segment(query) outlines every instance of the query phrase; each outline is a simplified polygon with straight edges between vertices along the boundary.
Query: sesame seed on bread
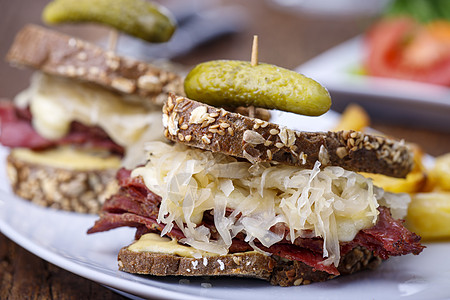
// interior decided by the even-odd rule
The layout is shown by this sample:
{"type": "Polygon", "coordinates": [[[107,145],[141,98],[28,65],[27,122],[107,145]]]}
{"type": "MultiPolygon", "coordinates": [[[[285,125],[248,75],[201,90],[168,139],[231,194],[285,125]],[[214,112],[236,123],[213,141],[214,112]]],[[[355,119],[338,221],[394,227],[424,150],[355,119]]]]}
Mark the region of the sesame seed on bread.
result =
{"type": "Polygon", "coordinates": [[[405,177],[410,171],[413,165],[413,156],[408,146],[401,142],[384,137],[371,135],[356,131],[320,132],[305,132],[293,130],[262,120],[227,111],[222,108],[218,108],[183,97],[170,94],[163,108],[163,121],[165,128],[165,136],[170,140],[206,150],[222,153],[246,159],[253,163],[260,162],[274,162],[298,166],[311,169],[318,160],[322,166],[339,166],[351,171],[383,174],[394,177],[405,177]]]}
{"type": "Polygon", "coordinates": [[[122,93],[139,95],[160,104],[166,99],[169,91],[184,94],[182,78],[176,74],[133,59],[119,56],[96,45],[37,25],[26,25],[17,35],[7,55],[7,60],[14,65],[26,66],[41,70],[45,73],[92,82],[122,93]]]}

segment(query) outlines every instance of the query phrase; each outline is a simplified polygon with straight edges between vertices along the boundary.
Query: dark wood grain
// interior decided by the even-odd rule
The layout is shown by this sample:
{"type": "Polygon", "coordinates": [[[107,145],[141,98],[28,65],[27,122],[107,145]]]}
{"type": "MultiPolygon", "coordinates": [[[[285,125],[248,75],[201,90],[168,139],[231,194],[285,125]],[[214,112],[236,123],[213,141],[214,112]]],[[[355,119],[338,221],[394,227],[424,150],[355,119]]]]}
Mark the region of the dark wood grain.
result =
{"type": "MultiPolygon", "coordinates": [[[[299,15],[290,12],[272,9],[268,1],[252,0],[240,1],[222,1],[227,4],[242,5],[246,11],[247,27],[240,33],[225,37],[212,43],[199,47],[190,53],[175,59],[176,62],[189,66],[212,59],[238,59],[249,60],[252,36],[258,33],[260,43],[259,60],[288,68],[293,68],[326,50],[362,32],[369,26],[372,20],[367,17],[336,17],[299,15]]],[[[0,299],[124,299],[123,297],[96,283],[80,277],[53,265],[32,254],[0,234],[0,299]]],[[[17,31],[26,23],[40,23],[40,12],[48,1],[44,0],[0,0],[0,35],[2,39],[0,46],[0,57],[4,57],[17,31]]],[[[430,154],[437,155],[450,152],[450,137],[448,133],[420,128],[420,122],[414,120],[415,128],[393,124],[387,124],[373,115],[372,122],[373,127],[385,133],[417,143],[430,154]]],[[[28,84],[29,70],[19,70],[12,68],[2,59],[0,63],[0,96],[11,98],[28,84]]],[[[57,27],[62,31],[95,40],[100,35],[106,33],[102,28],[70,25],[57,27]]]]}
{"type": "Polygon", "coordinates": [[[67,300],[90,299],[125,299],[125,298],[94,282],[75,275],[67,271],[48,263],[14,243],[2,234],[0,234],[0,299],[20,300],[23,299],[56,299],[67,300]]]}

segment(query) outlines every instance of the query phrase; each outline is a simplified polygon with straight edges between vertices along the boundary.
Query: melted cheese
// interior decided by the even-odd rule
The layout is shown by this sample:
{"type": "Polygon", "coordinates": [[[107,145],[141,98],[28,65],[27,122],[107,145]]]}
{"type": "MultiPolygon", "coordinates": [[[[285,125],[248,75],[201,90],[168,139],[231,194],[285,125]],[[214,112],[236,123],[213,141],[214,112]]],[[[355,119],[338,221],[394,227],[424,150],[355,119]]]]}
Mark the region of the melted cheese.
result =
{"type": "Polygon", "coordinates": [[[133,167],[140,162],[144,154],[142,151],[144,142],[154,140],[164,140],[161,116],[161,109],[157,107],[150,107],[144,100],[131,102],[125,99],[118,94],[98,86],[39,73],[34,73],[30,87],[15,98],[17,105],[24,107],[29,105],[33,118],[33,126],[40,135],[51,140],[59,139],[68,133],[71,122],[77,121],[89,126],[99,126],[109,135],[112,140],[126,149],[124,164],[128,167],[133,167]]]}
{"type": "Polygon", "coordinates": [[[185,246],[180,244],[175,240],[165,237],[161,237],[160,235],[153,233],[149,233],[141,236],[139,240],[135,242],[128,247],[129,250],[135,252],[147,252],[168,254],[180,256],[185,257],[196,257],[194,258],[202,257],[217,256],[217,254],[198,250],[189,246],[185,246]]]}
{"type": "Polygon", "coordinates": [[[88,151],[84,150],[82,151],[67,147],[58,147],[60,148],[42,151],[34,151],[24,148],[17,148],[11,151],[12,155],[18,159],[30,163],[74,170],[97,170],[116,169],[120,168],[121,160],[119,157],[112,155],[105,155],[105,152],[88,151]]]}
{"type": "Polygon", "coordinates": [[[162,197],[159,213],[158,221],[166,225],[162,234],[169,232],[175,224],[182,230],[186,238],[181,241],[195,248],[223,255],[227,253],[233,238],[239,233],[244,234],[246,241],[256,249],[253,241],[257,238],[264,246],[269,247],[285,238],[292,241],[299,237],[307,237],[316,236],[324,239],[323,250],[326,264],[338,264],[340,257],[339,242],[351,241],[359,230],[373,226],[377,222],[379,200],[388,205],[395,203],[405,216],[408,199],[395,197],[388,201],[384,201],[384,191],[373,186],[371,180],[353,172],[347,171],[339,167],[328,167],[321,169],[318,161],[313,169],[303,169],[295,166],[273,165],[267,163],[251,164],[220,153],[214,153],[179,145],[169,145],[157,142],[148,143],[149,161],[145,166],[137,168],[132,172],[132,176],[142,176],[147,187],[162,197]],[[211,239],[211,232],[204,226],[200,225],[204,212],[209,210],[214,210],[214,222],[219,238],[215,240],[211,239]],[[276,232],[270,230],[279,224],[285,224],[290,230],[286,237],[284,231],[276,232]],[[231,208],[233,212],[227,214],[227,208],[231,208]]]}

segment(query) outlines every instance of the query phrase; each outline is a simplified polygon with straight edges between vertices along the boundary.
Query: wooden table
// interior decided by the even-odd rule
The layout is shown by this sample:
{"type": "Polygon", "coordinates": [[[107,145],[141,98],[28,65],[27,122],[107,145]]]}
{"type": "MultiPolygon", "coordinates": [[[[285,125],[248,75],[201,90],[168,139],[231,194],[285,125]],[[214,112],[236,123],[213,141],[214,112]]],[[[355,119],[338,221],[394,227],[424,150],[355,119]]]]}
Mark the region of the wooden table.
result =
{"type": "MultiPolygon", "coordinates": [[[[176,62],[189,66],[212,59],[236,59],[249,60],[252,36],[258,33],[260,42],[259,61],[269,62],[286,68],[293,68],[324,51],[364,31],[373,20],[369,17],[346,17],[310,16],[274,9],[269,2],[257,0],[238,1],[226,1],[227,4],[242,5],[246,12],[247,26],[239,33],[228,36],[209,44],[200,47],[190,53],[175,59],[176,62]]],[[[123,297],[96,283],[80,277],[44,261],[16,244],[0,233],[0,299],[123,299],[123,297]]],[[[0,14],[0,33],[2,40],[0,47],[0,56],[4,57],[15,33],[26,23],[40,23],[40,13],[47,0],[18,0],[12,1],[0,0],[2,10],[0,14]]],[[[439,132],[420,127],[420,122],[415,121],[415,128],[393,124],[387,124],[372,115],[372,127],[388,134],[416,143],[433,156],[450,152],[450,133],[443,131],[439,132]]],[[[12,69],[3,61],[0,65],[0,96],[10,98],[28,84],[27,78],[29,71],[12,69]]],[[[60,30],[75,34],[87,35],[73,26],[61,26],[60,30]]]]}

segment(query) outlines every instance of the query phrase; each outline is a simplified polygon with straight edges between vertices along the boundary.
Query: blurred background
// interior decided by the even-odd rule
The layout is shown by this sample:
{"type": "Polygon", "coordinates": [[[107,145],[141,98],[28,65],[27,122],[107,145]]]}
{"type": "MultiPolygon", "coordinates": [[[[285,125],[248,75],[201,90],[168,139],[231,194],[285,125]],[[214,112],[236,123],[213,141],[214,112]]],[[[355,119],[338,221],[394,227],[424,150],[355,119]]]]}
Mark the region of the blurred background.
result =
{"type": "MultiPolygon", "coordinates": [[[[234,59],[249,60],[253,34],[259,35],[259,61],[275,64],[286,68],[293,69],[326,50],[365,31],[385,1],[372,0],[373,5],[361,4],[357,1],[343,0],[336,14],[328,6],[337,1],[273,1],[249,0],[245,1],[231,0],[226,1],[210,0],[160,0],[160,2],[170,9],[176,16],[180,26],[169,45],[151,45],[127,36],[122,36],[119,42],[118,52],[149,59],[162,58],[170,58],[175,62],[188,66],[194,65],[200,62],[215,59],[234,59]],[[352,12],[360,6],[357,13],[347,13],[342,7],[346,7],[352,12]]],[[[31,23],[42,24],[40,13],[49,0],[16,0],[12,6],[8,0],[1,0],[2,18],[0,32],[2,39],[0,56],[4,57],[16,33],[24,24],[31,23]]],[[[1,83],[2,96],[11,97],[25,85],[23,72],[10,68],[3,59],[0,69],[1,83]]],[[[106,43],[108,30],[97,25],[57,25],[58,30],[100,43],[106,43]]]]}
{"type": "MultiPolygon", "coordinates": [[[[217,59],[230,59],[249,60],[253,35],[259,35],[259,61],[273,64],[298,71],[317,80],[330,90],[333,101],[332,110],[342,112],[349,103],[357,102],[367,110],[375,125],[380,125],[383,132],[391,132],[393,125],[450,133],[450,91],[449,87],[424,84],[418,84],[400,80],[366,80],[367,77],[361,76],[362,64],[365,55],[364,36],[379,18],[389,4],[389,0],[375,0],[367,1],[345,0],[334,1],[326,0],[248,0],[244,1],[194,0],[160,0],[159,2],[170,9],[178,21],[179,27],[171,41],[160,45],[150,44],[123,34],[119,38],[117,50],[120,54],[163,63],[168,61],[183,72],[200,62],[217,59]]],[[[4,58],[16,32],[25,24],[30,23],[42,24],[40,14],[48,0],[17,0],[13,2],[1,0],[2,13],[0,32],[2,39],[0,47],[0,56],[4,58]]],[[[30,70],[19,70],[10,67],[3,59],[0,65],[0,85],[1,97],[11,98],[27,85],[30,70]]],[[[56,29],[103,45],[107,45],[108,29],[99,25],[55,25],[56,29]]],[[[393,134],[414,141],[414,137],[396,130],[393,134]]]]}

